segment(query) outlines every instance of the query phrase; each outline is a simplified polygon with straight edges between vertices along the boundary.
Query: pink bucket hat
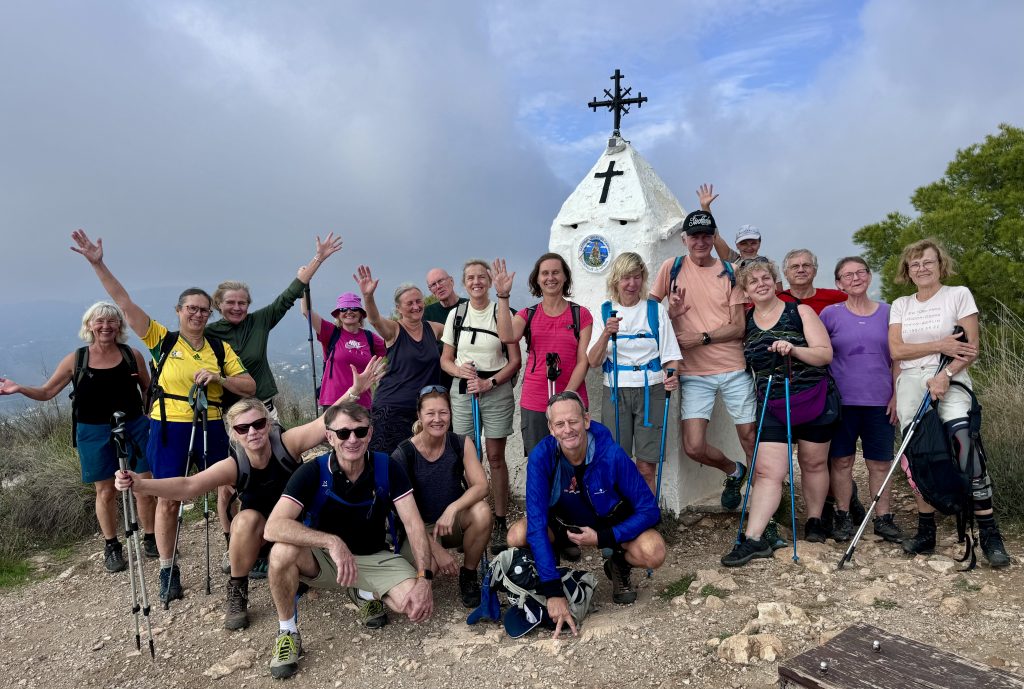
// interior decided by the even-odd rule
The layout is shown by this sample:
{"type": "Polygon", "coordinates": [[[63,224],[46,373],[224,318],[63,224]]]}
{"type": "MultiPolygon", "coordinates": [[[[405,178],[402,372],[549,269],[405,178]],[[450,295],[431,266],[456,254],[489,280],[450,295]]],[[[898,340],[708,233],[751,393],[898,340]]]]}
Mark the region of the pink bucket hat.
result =
{"type": "Polygon", "coordinates": [[[337,317],[339,310],[343,308],[354,309],[358,309],[362,312],[362,316],[365,318],[367,314],[362,305],[360,297],[354,293],[347,292],[340,295],[337,300],[336,307],[332,312],[332,316],[337,317]]]}

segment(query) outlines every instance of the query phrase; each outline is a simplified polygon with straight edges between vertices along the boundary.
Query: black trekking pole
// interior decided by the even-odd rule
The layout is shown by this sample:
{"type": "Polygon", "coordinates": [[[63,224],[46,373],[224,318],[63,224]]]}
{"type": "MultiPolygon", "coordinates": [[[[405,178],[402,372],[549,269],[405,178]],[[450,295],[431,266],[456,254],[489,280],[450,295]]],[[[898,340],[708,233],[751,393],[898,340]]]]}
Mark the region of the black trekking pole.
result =
{"type": "Polygon", "coordinates": [[[792,559],[794,563],[800,562],[797,552],[797,538],[795,496],[795,488],[793,458],[790,388],[792,376],[792,355],[788,353],[785,357],[786,370],[784,384],[788,461],[788,471],[790,486],[790,499],[791,523],[793,546],[793,554],[792,559]]]}
{"type": "MultiPolygon", "coordinates": [[[[138,524],[133,492],[130,488],[122,493],[122,508],[124,516],[132,610],[135,626],[135,640],[137,649],[141,651],[141,640],[139,614],[140,610],[144,616],[151,658],[155,659],[155,650],[150,617],[150,606],[146,587],[141,547],[139,541],[138,524]]],[[[123,412],[114,412],[112,420],[112,437],[116,448],[120,470],[125,473],[128,469],[128,450],[123,412]]]]}
{"type": "Polygon", "coordinates": [[[556,394],[556,381],[561,374],[560,365],[560,355],[556,352],[546,354],[547,375],[546,373],[548,384],[548,400],[556,394]]]}
{"type": "Polygon", "coordinates": [[[315,360],[314,345],[314,338],[312,322],[312,317],[311,294],[309,285],[307,284],[304,289],[304,299],[306,304],[308,333],[308,339],[311,361],[311,371],[314,395],[314,413],[313,418],[318,417],[320,412],[319,397],[320,392],[317,379],[317,372],[315,360]]]}
{"type": "MultiPolygon", "coordinates": [[[[930,390],[926,389],[921,402],[913,419],[903,434],[903,440],[891,464],[890,469],[883,482],[866,511],[865,516],[860,525],[850,544],[837,564],[837,569],[842,569],[846,563],[851,561],[856,547],[866,528],[871,516],[893,476],[897,467],[901,465],[901,460],[921,420],[931,405],[930,390]]],[[[952,362],[952,358],[943,354],[936,370],[936,375],[952,362]]],[[[953,330],[953,335],[959,335],[958,339],[966,341],[966,334],[962,327],[958,325],[953,330]]]]}
{"type": "MultiPolygon", "coordinates": [[[[202,471],[208,468],[208,432],[207,428],[208,416],[208,402],[205,386],[195,386],[196,412],[201,423],[203,448],[202,453],[202,466],[196,465],[197,470],[202,471]]],[[[204,494],[204,506],[203,513],[205,524],[206,570],[206,594],[210,595],[211,589],[210,544],[210,524],[209,491],[204,494]]]]}

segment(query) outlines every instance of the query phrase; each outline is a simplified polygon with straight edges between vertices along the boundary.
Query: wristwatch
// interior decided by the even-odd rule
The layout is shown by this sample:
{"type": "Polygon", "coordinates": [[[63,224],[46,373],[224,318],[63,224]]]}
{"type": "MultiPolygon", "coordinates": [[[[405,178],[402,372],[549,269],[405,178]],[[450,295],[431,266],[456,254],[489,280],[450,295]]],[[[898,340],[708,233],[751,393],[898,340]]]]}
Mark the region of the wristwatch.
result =
{"type": "Polygon", "coordinates": [[[497,380],[496,376],[489,379],[491,383],[493,389],[497,387],[498,387],[499,383],[497,380]]]}
{"type": "Polygon", "coordinates": [[[434,577],[434,573],[429,569],[422,569],[424,570],[419,570],[417,574],[417,578],[423,578],[428,581],[432,581],[434,577]]]}
{"type": "Polygon", "coordinates": [[[703,345],[707,345],[711,343],[711,337],[709,333],[705,332],[703,332],[701,338],[701,344],[703,345]]]}
{"type": "Polygon", "coordinates": [[[953,379],[954,375],[951,370],[947,367],[943,369],[943,371],[949,379],[953,379]]]}

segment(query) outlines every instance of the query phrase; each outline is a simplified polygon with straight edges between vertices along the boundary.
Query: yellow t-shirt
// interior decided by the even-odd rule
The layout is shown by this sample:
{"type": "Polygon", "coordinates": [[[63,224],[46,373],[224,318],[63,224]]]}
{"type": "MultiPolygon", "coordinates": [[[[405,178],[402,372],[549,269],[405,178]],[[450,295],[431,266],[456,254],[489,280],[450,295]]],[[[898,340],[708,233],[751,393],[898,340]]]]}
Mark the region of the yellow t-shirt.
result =
{"type": "MultiPolygon", "coordinates": [[[[205,339],[201,350],[195,350],[186,338],[180,337],[168,355],[161,373],[159,383],[166,393],[187,397],[194,383],[194,377],[197,371],[204,369],[229,377],[247,372],[244,365],[228,343],[224,342],[225,356],[223,372],[218,371],[217,357],[209,342],[205,339]]],[[[151,318],[143,343],[149,348],[154,361],[159,362],[161,343],[169,331],[166,327],[151,318]]],[[[193,412],[187,402],[165,398],[166,421],[192,422],[193,412]]],[[[212,382],[207,389],[208,401],[220,403],[223,392],[222,385],[212,382]]],[[[213,420],[221,419],[221,409],[211,405],[208,411],[208,419],[213,420]]],[[[150,415],[152,419],[160,420],[160,405],[154,400],[150,415]]]]}

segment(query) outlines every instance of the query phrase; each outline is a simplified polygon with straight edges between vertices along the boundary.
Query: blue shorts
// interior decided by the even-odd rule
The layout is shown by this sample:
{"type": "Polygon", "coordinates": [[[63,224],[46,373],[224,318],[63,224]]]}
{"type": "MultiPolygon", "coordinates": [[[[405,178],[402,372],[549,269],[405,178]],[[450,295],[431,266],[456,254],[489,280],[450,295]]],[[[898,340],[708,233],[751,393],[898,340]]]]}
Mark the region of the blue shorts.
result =
{"type": "Polygon", "coordinates": [[[704,375],[680,375],[681,405],[681,420],[700,419],[710,420],[717,393],[721,392],[723,402],[735,424],[755,423],[756,402],[752,376],[745,370],[725,373],[704,375]]]}
{"type": "MultiPolygon", "coordinates": [[[[78,423],[76,433],[77,450],[79,455],[83,483],[92,483],[113,478],[115,473],[119,468],[119,461],[111,436],[111,424],[90,424],[78,423]]],[[[138,473],[150,472],[150,467],[143,450],[147,446],[149,430],[149,419],[143,415],[125,423],[129,444],[129,468],[138,473]]]]}
{"type": "Polygon", "coordinates": [[[884,406],[863,406],[843,405],[840,422],[833,437],[829,454],[829,458],[850,456],[856,453],[857,440],[860,439],[865,459],[878,461],[889,462],[894,458],[895,427],[890,423],[884,406]]]}
{"type": "MultiPolygon", "coordinates": [[[[150,419],[149,440],[146,453],[154,478],[168,478],[185,476],[188,471],[188,452],[193,424],[189,422],[164,422],[150,419]],[[162,427],[166,427],[166,443],[163,439],[162,427]]],[[[229,446],[227,434],[222,419],[207,421],[207,465],[211,465],[229,456],[229,446]]],[[[193,443],[197,470],[203,470],[203,435],[201,426],[197,426],[193,443]]]]}

